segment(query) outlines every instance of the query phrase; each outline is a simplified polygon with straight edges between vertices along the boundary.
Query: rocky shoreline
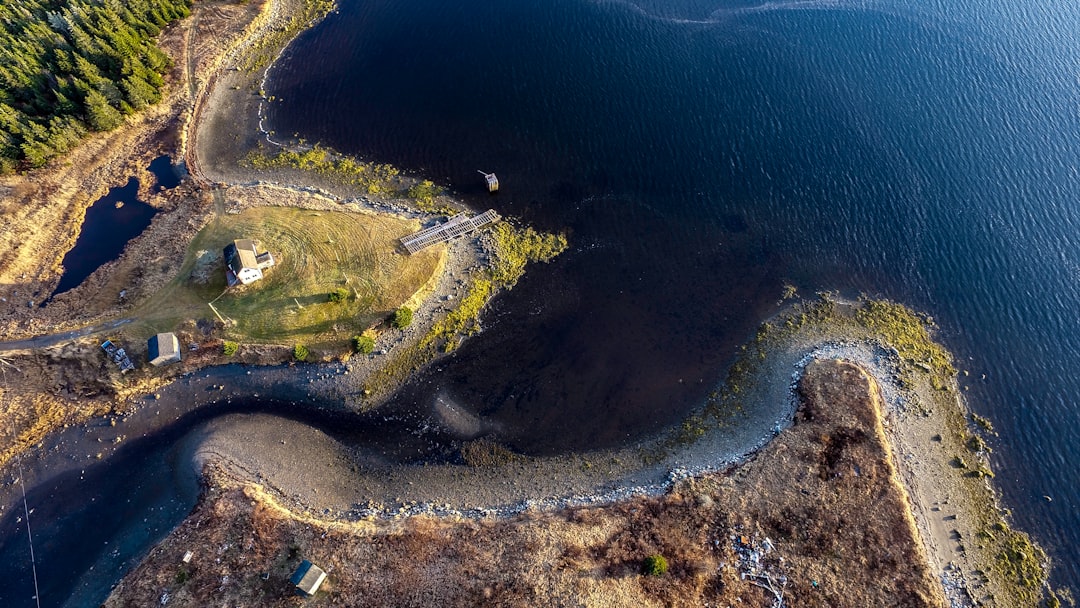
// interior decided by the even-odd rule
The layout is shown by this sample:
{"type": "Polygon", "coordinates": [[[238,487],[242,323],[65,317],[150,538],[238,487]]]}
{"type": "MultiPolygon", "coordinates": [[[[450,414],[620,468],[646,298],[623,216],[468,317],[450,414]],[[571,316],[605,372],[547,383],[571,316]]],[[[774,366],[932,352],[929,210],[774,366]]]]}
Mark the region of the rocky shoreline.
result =
{"type": "MultiPolygon", "coordinates": [[[[428,598],[451,606],[521,604],[512,598],[524,593],[535,603],[576,596],[585,605],[699,605],[721,601],[761,601],[755,581],[765,582],[806,606],[835,605],[840,598],[880,606],[880,593],[906,605],[946,606],[935,589],[919,541],[901,503],[903,495],[881,449],[860,439],[819,464],[822,431],[845,433],[848,416],[873,419],[879,410],[864,410],[826,400],[806,405],[807,373],[801,373],[799,420],[741,464],[719,474],[676,470],[651,486],[520,503],[500,508],[457,509],[436,503],[403,504],[392,511],[369,506],[335,520],[333,511],[313,506],[334,486],[316,479],[317,494],[306,488],[283,497],[265,477],[251,482],[252,471],[225,470],[219,457],[207,464],[207,488],[196,512],[116,589],[106,605],[119,606],[166,594],[181,605],[197,605],[224,571],[232,582],[212,588],[247,605],[275,605],[287,601],[288,589],[278,583],[291,566],[284,549],[291,544],[294,561],[302,554],[328,567],[334,585],[320,601],[408,606],[424,604],[410,592],[397,587],[399,577],[409,579],[407,562],[421,563],[426,574],[416,581],[428,598]],[[185,551],[221,556],[211,572],[196,564],[190,570],[192,583],[172,578],[176,557],[185,551]],[[634,565],[651,549],[668,556],[675,571],[654,585],[634,565]],[[904,574],[868,585],[862,578],[884,574],[857,564],[891,559],[888,572],[904,574]],[[821,519],[842,521],[875,505],[877,511],[865,521],[852,521],[839,533],[821,519]],[[866,533],[866,527],[889,530],[888,537],[862,543],[844,541],[866,533]],[[518,582],[507,589],[490,583],[492,564],[518,582]],[[449,541],[457,550],[434,556],[418,547],[438,547],[449,541]],[[806,539],[783,532],[792,526],[818,529],[806,539]],[[813,557],[821,542],[829,542],[838,555],[813,557]],[[606,600],[591,593],[598,586],[614,586],[606,600]],[[253,572],[267,571],[270,585],[258,585],[253,572]],[[472,572],[469,577],[441,576],[444,570],[472,572]],[[228,547],[245,542],[246,554],[233,554],[228,547]],[[620,528],[628,531],[624,541],[607,535],[620,528]],[[357,548],[369,548],[375,555],[357,558],[357,548]],[[772,511],[792,512],[790,519],[776,519],[772,511]],[[568,554],[578,566],[563,570],[568,554]],[[882,491],[890,493],[886,508],[882,508],[882,491]],[[534,558],[548,567],[529,566],[534,558]],[[678,541],[678,529],[691,536],[678,541]]],[[[876,383],[852,364],[818,362],[811,387],[825,382],[862,405],[876,403],[876,383]],[[861,387],[846,378],[853,373],[865,379],[861,387]]],[[[300,442],[303,460],[315,455],[323,464],[348,455],[333,455],[310,434],[291,432],[287,443],[300,442]]],[[[543,462],[500,466],[484,481],[503,486],[519,465],[537,475],[562,475],[543,462]]],[[[426,467],[417,467],[420,477],[396,479],[410,486],[443,487],[445,480],[432,481],[426,467]]],[[[481,479],[458,479],[465,491],[481,479]]],[[[826,440],[822,457],[832,453],[826,440]]],[[[359,475],[378,474],[360,467],[359,475]]]]}
{"type": "MultiPolygon", "coordinates": [[[[325,437],[307,437],[305,446],[319,446],[299,457],[276,445],[276,436],[295,435],[300,429],[250,432],[250,425],[281,426],[281,421],[245,421],[243,425],[223,423],[198,449],[200,462],[218,467],[218,479],[239,483],[256,482],[293,511],[324,519],[344,521],[393,521],[418,516],[488,520],[583,507],[609,506],[638,498],[664,496],[683,483],[738,470],[792,424],[797,406],[797,388],[806,367],[814,361],[840,360],[855,364],[875,380],[883,402],[882,422],[897,469],[896,483],[903,486],[929,562],[939,575],[950,606],[972,606],[984,596],[1009,597],[1002,580],[979,574],[993,571],[995,558],[991,549],[976,550],[955,539],[974,538],[987,527],[987,517],[999,521],[1001,510],[987,480],[966,478],[949,463],[951,455],[963,449],[967,434],[966,411],[956,392],[941,393],[925,378],[913,385],[903,375],[911,369],[879,336],[843,322],[805,328],[767,347],[764,362],[756,369],[753,385],[742,397],[743,411],[690,444],[677,447],[658,460],[651,456],[664,443],[665,435],[621,449],[544,458],[524,458],[495,468],[436,464],[387,466],[325,437]],[[301,465],[313,458],[328,464],[315,476],[301,465]],[[272,470],[259,463],[264,459],[274,463],[272,470]]],[[[438,423],[430,416],[413,424],[425,428],[438,423]]]]}

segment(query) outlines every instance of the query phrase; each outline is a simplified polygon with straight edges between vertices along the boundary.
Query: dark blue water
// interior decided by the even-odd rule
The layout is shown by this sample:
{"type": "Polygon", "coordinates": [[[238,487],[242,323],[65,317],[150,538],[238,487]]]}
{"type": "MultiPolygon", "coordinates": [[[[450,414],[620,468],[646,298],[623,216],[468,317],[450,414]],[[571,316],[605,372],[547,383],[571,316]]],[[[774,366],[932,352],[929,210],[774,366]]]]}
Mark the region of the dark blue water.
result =
{"type": "Polygon", "coordinates": [[[1030,5],[999,0],[958,2],[654,0],[644,2],[345,0],[340,11],[297,42],[272,74],[271,128],[440,180],[479,206],[490,205],[548,230],[568,229],[574,249],[551,265],[535,269],[484,318],[488,331],[465,346],[447,365],[399,395],[399,401],[423,403],[435,386],[504,424],[506,441],[527,452],[544,453],[609,444],[652,432],[695,406],[722,376],[733,349],[774,307],[786,280],[808,293],[823,289],[892,297],[935,315],[945,341],[958,355],[972,409],[992,418],[1002,436],[991,440],[998,485],[1019,526],[1032,532],[1058,562],[1054,580],[1076,586],[1080,579],[1080,513],[1077,397],[1080,393],[1080,241],[1080,55],[1075,44],[1080,8],[1061,0],[1030,5]],[[477,168],[498,173],[502,185],[498,197],[483,196],[477,168]]]}
{"type": "MultiPolygon", "coordinates": [[[[93,203],[87,210],[80,234],[74,246],[63,258],[64,273],[52,296],[63,293],[81,285],[92,273],[105,264],[119,258],[126,244],[148,227],[157,210],[138,199],[139,180],[132,176],[124,186],[110,188],[107,194],[93,203]]],[[[169,156],[163,155],[151,162],[147,169],[155,176],[157,189],[170,189],[179,185],[180,179],[173,167],[169,156]]]]}
{"type": "Polygon", "coordinates": [[[179,185],[181,181],[179,173],[173,164],[170,156],[166,155],[162,155],[151,161],[147,168],[155,178],[157,189],[171,189],[179,185]]]}

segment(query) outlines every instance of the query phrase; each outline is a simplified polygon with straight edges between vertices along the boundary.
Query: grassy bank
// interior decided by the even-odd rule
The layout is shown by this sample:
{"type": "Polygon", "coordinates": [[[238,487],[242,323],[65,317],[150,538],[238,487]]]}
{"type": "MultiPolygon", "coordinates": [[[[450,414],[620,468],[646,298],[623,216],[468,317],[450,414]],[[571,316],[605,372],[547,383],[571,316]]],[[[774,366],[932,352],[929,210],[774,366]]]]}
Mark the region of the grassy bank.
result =
{"type": "Polygon", "coordinates": [[[305,150],[283,149],[270,153],[261,150],[250,152],[242,162],[243,166],[258,170],[290,168],[310,172],[339,184],[355,188],[361,192],[373,195],[404,195],[404,185],[399,170],[391,165],[361,161],[338,154],[326,148],[317,145],[305,150]]]}
{"type": "Polygon", "coordinates": [[[362,392],[366,404],[373,404],[408,376],[422,367],[442,353],[450,352],[457,348],[463,339],[480,331],[480,315],[485,305],[499,290],[512,288],[524,273],[528,263],[549,262],[566,249],[568,244],[565,234],[540,233],[529,227],[524,228],[516,227],[507,222],[500,222],[484,237],[489,253],[489,262],[484,270],[471,278],[464,295],[453,310],[432,326],[416,345],[399,351],[376,373],[365,383],[362,392]]]}
{"type": "Polygon", "coordinates": [[[249,152],[241,163],[245,167],[257,170],[290,169],[305,171],[335,184],[350,187],[361,193],[378,196],[408,200],[410,205],[425,212],[450,215],[458,211],[444,195],[445,190],[432,182],[403,176],[397,168],[388,164],[362,161],[317,144],[311,147],[285,148],[270,152],[262,148],[249,152]]]}

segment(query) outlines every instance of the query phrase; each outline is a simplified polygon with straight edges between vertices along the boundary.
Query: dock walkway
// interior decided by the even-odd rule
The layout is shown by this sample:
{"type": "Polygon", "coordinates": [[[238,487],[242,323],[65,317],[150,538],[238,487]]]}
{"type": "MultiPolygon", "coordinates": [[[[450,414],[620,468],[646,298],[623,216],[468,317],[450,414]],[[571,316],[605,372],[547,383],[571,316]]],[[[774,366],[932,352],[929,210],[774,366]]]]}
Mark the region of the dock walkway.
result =
{"type": "Polygon", "coordinates": [[[501,219],[498,213],[491,209],[474,217],[470,218],[464,213],[453,216],[448,221],[419,231],[400,240],[402,244],[411,255],[431,245],[448,241],[456,237],[464,235],[501,219]]]}

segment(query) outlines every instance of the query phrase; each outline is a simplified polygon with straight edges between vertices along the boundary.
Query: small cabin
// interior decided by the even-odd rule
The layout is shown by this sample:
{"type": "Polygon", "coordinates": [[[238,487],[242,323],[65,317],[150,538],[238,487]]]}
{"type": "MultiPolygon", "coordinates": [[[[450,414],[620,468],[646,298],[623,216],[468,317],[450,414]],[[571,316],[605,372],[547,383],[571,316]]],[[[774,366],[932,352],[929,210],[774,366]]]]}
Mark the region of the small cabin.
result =
{"type": "Polygon", "coordinates": [[[326,573],[319,567],[307,560],[303,560],[298,568],[290,578],[290,582],[295,586],[297,594],[304,597],[310,597],[314,595],[326,578],[326,573]]]}
{"type": "Polygon", "coordinates": [[[258,252],[258,242],[251,239],[239,239],[224,248],[224,257],[226,264],[226,276],[229,287],[239,284],[247,285],[263,278],[263,270],[275,265],[275,261],[268,251],[258,252]]]}
{"type": "Polygon", "coordinates": [[[148,359],[150,364],[154,366],[158,366],[181,362],[181,352],[178,339],[175,334],[170,332],[157,334],[148,340],[148,359]]]}

